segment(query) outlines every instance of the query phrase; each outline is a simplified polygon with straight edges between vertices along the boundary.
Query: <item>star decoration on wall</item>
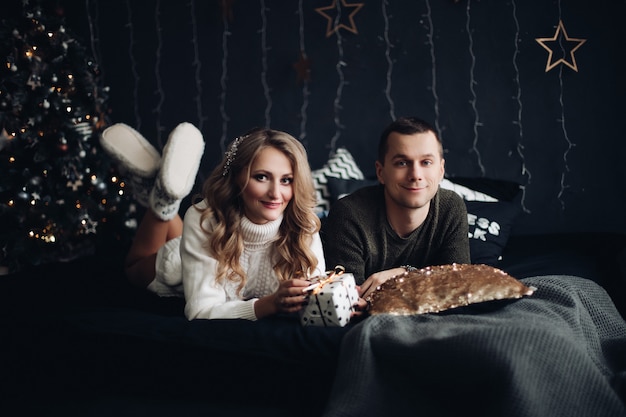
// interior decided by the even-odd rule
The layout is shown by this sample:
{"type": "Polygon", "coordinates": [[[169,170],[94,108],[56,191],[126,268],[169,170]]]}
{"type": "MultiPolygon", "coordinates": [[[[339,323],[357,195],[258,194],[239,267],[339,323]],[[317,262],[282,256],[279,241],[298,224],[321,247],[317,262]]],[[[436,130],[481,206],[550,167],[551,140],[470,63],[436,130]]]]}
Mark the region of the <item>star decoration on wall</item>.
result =
{"type": "Polygon", "coordinates": [[[549,71],[558,65],[563,64],[578,72],[577,64],[575,59],[574,52],[580,48],[586,41],[586,39],[572,38],[569,37],[565,29],[563,22],[560,20],[554,37],[550,38],[536,38],[535,40],[545,49],[550,53],[546,64],[545,72],[549,71]],[[553,60],[555,54],[562,57],[554,61],[553,60]],[[569,56],[569,60],[565,59],[569,56]]]}
{"type": "Polygon", "coordinates": [[[297,83],[299,84],[302,82],[309,82],[311,79],[311,62],[303,51],[300,51],[299,60],[293,64],[293,66],[297,73],[297,83]]]}
{"type": "Polygon", "coordinates": [[[338,22],[336,22],[338,13],[337,10],[337,0],[333,0],[331,5],[323,7],[315,8],[316,13],[317,12],[327,19],[327,24],[326,37],[330,37],[334,33],[343,28],[355,34],[359,34],[354,21],[354,15],[363,7],[364,3],[354,3],[348,4],[345,0],[341,0],[341,11],[338,22]],[[347,19],[348,24],[344,23],[347,19]]]}
{"type": "Polygon", "coordinates": [[[232,22],[234,18],[232,7],[233,9],[233,6],[234,0],[220,0],[220,4],[222,15],[222,20],[224,21],[229,20],[227,21],[232,22]]]}

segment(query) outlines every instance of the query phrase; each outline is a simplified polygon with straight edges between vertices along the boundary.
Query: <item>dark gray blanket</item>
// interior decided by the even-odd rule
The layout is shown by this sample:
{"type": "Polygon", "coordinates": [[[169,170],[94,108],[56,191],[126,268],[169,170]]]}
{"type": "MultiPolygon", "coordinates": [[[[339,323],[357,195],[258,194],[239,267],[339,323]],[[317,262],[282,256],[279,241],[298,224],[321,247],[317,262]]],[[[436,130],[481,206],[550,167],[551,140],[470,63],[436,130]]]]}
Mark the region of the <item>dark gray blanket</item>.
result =
{"type": "Polygon", "coordinates": [[[571,276],[544,276],[524,279],[525,284],[538,287],[533,296],[515,301],[488,303],[437,314],[406,316],[377,315],[364,320],[345,335],[342,343],[339,367],[324,417],[349,416],[481,416],[576,417],[626,416],[626,326],[606,292],[594,282],[571,276]]]}

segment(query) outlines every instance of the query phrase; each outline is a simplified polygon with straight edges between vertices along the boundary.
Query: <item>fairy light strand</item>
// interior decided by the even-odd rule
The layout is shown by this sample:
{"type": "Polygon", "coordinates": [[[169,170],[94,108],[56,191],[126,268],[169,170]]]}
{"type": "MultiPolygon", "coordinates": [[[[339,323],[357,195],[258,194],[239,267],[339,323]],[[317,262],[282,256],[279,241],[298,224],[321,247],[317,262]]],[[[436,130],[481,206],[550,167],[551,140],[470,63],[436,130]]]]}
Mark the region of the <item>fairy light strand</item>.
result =
{"type": "MultiPolygon", "coordinates": [[[[565,109],[563,95],[564,90],[563,83],[563,65],[560,65],[558,78],[559,80],[559,101],[561,113],[560,119],[557,119],[560,123],[561,128],[567,147],[563,154],[564,171],[561,174],[560,185],[560,189],[557,195],[557,199],[561,205],[561,209],[565,211],[566,205],[563,196],[566,189],[570,187],[566,182],[566,177],[570,170],[568,159],[569,152],[576,146],[570,139],[566,125],[565,114],[565,109]]],[[[562,16],[561,1],[559,0],[558,3],[558,21],[562,22],[562,16]]],[[[562,50],[562,54],[564,57],[565,51],[562,42],[559,42],[562,50]]]]}
{"type": "Polygon", "coordinates": [[[437,130],[439,136],[443,141],[443,133],[440,124],[439,98],[437,91],[436,62],[434,36],[434,26],[432,18],[432,12],[430,0],[426,1],[427,12],[425,16],[428,22],[428,31],[427,36],[431,60],[431,90],[434,102],[435,122],[435,127],[437,130]]]}
{"type": "Polygon", "coordinates": [[[518,127],[519,137],[517,148],[517,152],[521,160],[521,174],[526,177],[526,183],[520,186],[522,192],[521,205],[522,209],[526,214],[531,212],[525,205],[526,189],[531,182],[531,174],[528,170],[525,159],[524,150],[524,140],[522,118],[523,110],[522,94],[520,76],[520,71],[518,66],[519,46],[520,25],[517,16],[517,8],[515,0],[512,0],[512,15],[515,26],[513,65],[515,72],[514,80],[516,91],[515,99],[518,107],[517,120],[512,121],[518,127]]]}
{"type": "Polygon", "coordinates": [[[222,42],[222,60],[221,65],[222,71],[220,79],[221,92],[220,93],[220,113],[222,121],[222,132],[220,140],[220,146],[223,153],[226,149],[229,117],[226,111],[227,84],[228,74],[228,37],[230,34],[229,30],[228,17],[224,16],[222,20],[223,21],[222,42]]]}
{"type": "Polygon", "coordinates": [[[155,7],[155,27],[157,39],[157,45],[155,53],[156,58],[155,69],[155,76],[157,87],[155,93],[157,97],[157,102],[153,111],[156,115],[156,141],[159,147],[163,148],[161,137],[161,133],[162,129],[161,124],[162,107],[165,100],[165,92],[162,85],[161,74],[160,75],[161,53],[163,44],[162,39],[162,31],[160,21],[160,0],[157,0],[155,7]]]}
{"type": "Polygon", "coordinates": [[[132,17],[132,8],[129,0],[127,0],[126,5],[128,20],[127,26],[129,33],[129,38],[128,53],[131,66],[131,72],[134,80],[133,91],[133,108],[135,119],[135,126],[137,130],[141,131],[141,118],[139,110],[139,94],[140,76],[137,70],[137,62],[134,54],[135,42],[134,27],[132,17]]]}
{"type": "MultiPolygon", "coordinates": [[[[336,91],[336,96],[333,103],[334,115],[334,121],[336,128],[335,133],[331,139],[330,144],[330,155],[334,154],[336,149],[337,143],[341,135],[341,130],[343,126],[341,123],[340,116],[341,104],[343,89],[345,81],[342,67],[347,65],[344,61],[344,55],[341,32],[338,30],[334,32],[337,38],[338,59],[335,67],[339,78],[339,82],[336,91]]],[[[337,10],[337,15],[335,18],[334,27],[338,27],[341,17],[341,12],[340,1],[336,3],[337,10]]]]}
{"type": "Polygon", "coordinates": [[[102,64],[101,55],[99,47],[99,28],[96,23],[94,26],[94,18],[97,23],[98,19],[98,7],[97,0],[95,2],[95,6],[93,7],[90,6],[90,0],[86,0],[86,6],[88,26],[89,26],[91,52],[95,62],[99,69],[102,78],[104,78],[104,70],[101,64],[102,64]],[[95,16],[92,19],[92,8],[94,11],[95,16]]]}
{"type": "Polygon", "coordinates": [[[201,70],[202,65],[200,60],[198,36],[195,4],[195,0],[190,0],[189,5],[191,22],[192,32],[192,41],[194,56],[192,63],[192,65],[195,70],[194,74],[195,80],[196,96],[194,100],[196,103],[196,107],[198,123],[198,128],[201,132],[203,129],[204,120],[207,118],[203,116],[202,105],[202,93],[201,70]]]}
{"type": "Polygon", "coordinates": [[[473,130],[474,136],[471,151],[476,154],[477,162],[482,176],[485,176],[485,168],[482,163],[481,156],[478,146],[478,127],[482,125],[479,120],[479,115],[477,107],[477,96],[475,90],[475,86],[477,83],[475,79],[474,73],[476,61],[476,57],[473,48],[473,38],[471,28],[471,0],[468,0],[466,8],[466,30],[468,37],[469,44],[468,48],[471,59],[470,72],[470,90],[472,97],[470,101],[474,116],[474,123],[473,130]]]}
{"type": "MultiPolygon", "coordinates": [[[[302,104],[300,110],[300,130],[299,139],[304,146],[307,147],[307,142],[306,138],[307,134],[307,112],[309,101],[309,83],[307,79],[304,79],[302,89],[302,104]]],[[[304,26],[303,0],[299,0],[298,6],[299,24],[299,44],[301,53],[303,59],[307,59],[306,49],[305,45],[304,26]]]]}
{"type": "Polygon", "coordinates": [[[260,32],[261,41],[262,59],[261,81],[263,88],[266,105],[264,114],[265,116],[265,127],[268,128],[271,126],[271,116],[272,100],[269,86],[267,80],[268,65],[267,61],[268,57],[267,34],[267,18],[266,14],[267,8],[264,0],[260,0],[262,26],[260,32]]]}
{"type": "Polygon", "coordinates": [[[390,53],[393,46],[390,41],[389,36],[389,21],[390,17],[387,10],[388,0],[383,0],[381,4],[384,21],[385,56],[386,57],[387,65],[385,94],[389,107],[389,113],[392,121],[396,119],[395,110],[395,104],[391,96],[393,66],[393,61],[391,58],[390,53]]]}
{"type": "Polygon", "coordinates": [[[567,147],[563,155],[564,170],[561,175],[560,188],[557,198],[561,205],[562,210],[565,210],[566,206],[565,202],[563,199],[563,195],[566,189],[570,187],[570,186],[566,184],[566,177],[570,170],[568,159],[568,154],[576,145],[570,140],[565,121],[565,109],[563,97],[563,79],[562,74],[563,70],[563,66],[559,66],[559,85],[560,89],[559,96],[559,103],[561,107],[561,116],[559,120],[563,134],[563,136],[567,144],[567,147]]]}

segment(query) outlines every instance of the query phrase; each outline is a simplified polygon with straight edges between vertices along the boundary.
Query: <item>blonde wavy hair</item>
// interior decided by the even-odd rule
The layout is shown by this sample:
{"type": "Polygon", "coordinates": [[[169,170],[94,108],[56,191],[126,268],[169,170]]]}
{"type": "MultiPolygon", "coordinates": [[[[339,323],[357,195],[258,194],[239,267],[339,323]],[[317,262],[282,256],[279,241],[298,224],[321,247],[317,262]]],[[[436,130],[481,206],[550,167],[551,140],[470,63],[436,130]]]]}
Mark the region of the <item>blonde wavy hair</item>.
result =
{"type": "Polygon", "coordinates": [[[248,278],[239,261],[245,247],[240,225],[244,210],[241,194],[249,182],[251,165],[259,153],[265,148],[272,147],[282,152],[290,161],[293,172],[293,196],[285,209],[277,240],[273,241],[276,263],[272,266],[280,280],[286,280],[301,274],[305,276],[316,268],[318,261],[310,247],[314,234],[320,230],[320,221],[313,210],[316,204],[316,200],[311,171],[308,161],[306,151],[300,142],[290,135],[281,131],[257,128],[234,140],[230,145],[222,161],[212,172],[203,185],[202,196],[209,206],[201,215],[201,225],[212,215],[217,225],[211,232],[207,250],[218,261],[217,282],[222,282],[226,279],[239,283],[238,290],[243,289],[248,278]],[[242,188],[237,182],[243,172],[246,181],[242,188]]]}

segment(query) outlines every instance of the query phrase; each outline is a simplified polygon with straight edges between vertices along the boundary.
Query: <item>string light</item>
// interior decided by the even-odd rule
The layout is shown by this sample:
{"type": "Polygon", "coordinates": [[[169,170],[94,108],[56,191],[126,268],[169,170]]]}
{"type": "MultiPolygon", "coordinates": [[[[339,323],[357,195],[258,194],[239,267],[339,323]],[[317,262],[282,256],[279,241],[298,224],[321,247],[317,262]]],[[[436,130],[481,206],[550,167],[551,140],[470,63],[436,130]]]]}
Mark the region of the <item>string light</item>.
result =
{"type": "Polygon", "coordinates": [[[519,54],[519,44],[520,26],[517,17],[517,6],[515,0],[512,0],[512,13],[516,31],[515,30],[514,42],[513,65],[515,71],[515,75],[514,79],[517,93],[515,97],[518,108],[517,119],[512,122],[518,126],[519,137],[517,147],[517,152],[521,160],[521,174],[527,177],[526,184],[520,186],[521,192],[522,192],[521,203],[522,210],[527,213],[531,211],[525,206],[525,202],[527,187],[531,182],[531,174],[528,170],[525,161],[524,148],[523,144],[524,140],[522,119],[523,107],[523,103],[521,99],[522,89],[521,90],[520,73],[517,62],[517,58],[519,54]]]}
{"type": "Polygon", "coordinates": [[[222,152],[225,152],[227,139],[229,118],[226,112],[226,107],[227,85],[226,81],[228,78],[228,36],[230,36],[228,18],[225,13],[222,20],[223,25],[222,36],[222,52],[220,86],[221,86],[220,99],[220,113],[222,121],[222,129],[220,141],[220,145],[222,152]]]}
{"type": "MultiPolygon", "coordinates": [[[[560,122],[561,129],[567,146],[563,154],[563,171],[561,174],[560,185],[560,189],[557,195],[557,198],[561,206],[562,211],[566,209],[566,204],[563,198],[564,191],[569,187],[566,180],[566,175],[570,171],[568,159],[569,152],[577,145],[570,140],[566,124],[564,102],[563,95],[564,91],[563,82],[563,64],[559,68],[558,79],[559,77],[559,102],[561,113],[560,119],[556,119],[560,122]]],[[[558,19],[560,23],[562,19],[561,1],[559,0],[558,3],[558,19]]]]}
{"type": "Polygon", "coordinates": [[[482,125],[479,120],[477,101],[477,95],[475,89],[476,82],[474,74],[476,58],[473,48],[473,37],[471,27],[471,15],[470,11],[471,5],[471,0],[468,0],[466,8],[466,31],[469,41],[469,51],[471,59],[470,72],[470,84],[469,86],[472,98],[471,98],[470,102],[474,115],[474,123],[473,130],[474,136],[471,151],[476,154],[477,162],[482,176],[485,176],[485,168],[482,163],[481,156],[478,146],[478,128],[482,125]]]}
{"type": "Polygon", "coordinates": [[[157,45],[155,53],[156,58],[155,67],[155,75],[157,87],[155,94],[158,97],[156,105],[153,110],[156,115],[156,141],[159,148],[163,148],[163,144],[161,138],[161,134],[162,128],[161,123],[162,107],[165,101],[165,92],[163,88],[160,70],[161,66],[161,53],[163,44],[162,37],[162,33],[160,19],[160,0],[157,0],[155,7],[155,12],[154,16],[157,39],[157,45]]]}
{"type": "Polygon", "coordinates": [[[428,23],[428,31],[427,36],[430,53],[431,63],[431,85],[430,89],[432,93],[434,101],[435,123],[435,128],[440,138],[443,142],[443,132],[440,126],[440,120],[439,99],[437,91],[437,85],[436,68],[437,70],[436,60],[434,38],[434,26],[432,18],[432,13],[430,0],[426,1],[427,12],[426,16],[428,23]]]}
{"type": "MultiPolygon", "coordinates": [[[[301,121],[300,122],[300,132],[299,139],[306,148],[307,144],[306,138],[307,132],[307,110],[309,102],[309,82],[306,78],[303,80],[302,95],[302,104],[300,110],[301,121]]],[[[298,6],[299,24],[299,36],[300,50],[302,55],[302,59],[307,59],[305,44],[304,31],[303,0],[299,0],[298,6]]]]}
{"type": "MultiPolygon", "coordinates": [[[[345,82],[343,71],[343,67],[348,65],[344,61],[344,53],[341,33],[338,29],[335,33],[337,40],[338,59],[335,66],[339,79],[336,91],[336,95],[333,103],[334,117],[334,122],[336,128],[335,133],[330,142],[330,156],[335,152],[337,144],[341,134],[340,130],[344,127],[341,122],[340,117],[341,104],[343,89],[345,82]]],[[[338,27],[341,17],[341,7],[339,1],[336,5],[337,9],[337,13],[333,27],[338,27]]]]}
{"type": "Polygon", "coordinates": [[[129,33],[128,53],[130,62],[131,71],[133,75],[134,82],[133,87],[133,107],[135,119],[135,125],[137,130],[141,130],[141,119],[139,111],[139,87],[140,77],[137,68],[137,63],[133,52],[135,43],[134,34],[134,27],[132,21],[132,12],[130,0],[126,0],[126,8],[128,16],[128,22],[126,26],[128,27],[129,33]]]}
{"type": "Polygon", "coordinates": [[[190,11],[192,27],[192,41],[194,53],[194,59],[192,64],[195,68],[195,75],[196,96],[195,98],[198,122],[198,129],[202,132],[204,121],[207,117],[203,116],[202,105],[202,100],[201,63],[200,59],[197,30],[197,26],[195,6],[195,0],[190,0],[190,11]]]}
{"type": "Polygon", "coordinates": [[[261,81],[266,101],[265,116],[265,125],[268,129],[271,125],[271,116],[272,100],[269,86],[267,82],[267,72],[268,68],[267,61],[267,54],[268,50],[267,43],[267,30],[266,32],[267,25],[266,8],[264,0],[260,0],[261,11],[262,27],[260,31],[261,40],[262,62],[261,81]]]}
{"type": "Polygon", "coordinates": [[[390,17],[387,12],[388,0],[382,0],[382,12],[384,20],[384,28],[385,50],[385,55],[387,63],[386,86],[385,90],[385,94],[387,101],[389,105],[389,113],[392,121],[396,119],[395,110],[395,105],[392,99],[391,94],[392,79],[393,67],[393,62],[390,56],[390,51],[393,46],[390,41],[389,36],[389,21],[390,17]]]}

